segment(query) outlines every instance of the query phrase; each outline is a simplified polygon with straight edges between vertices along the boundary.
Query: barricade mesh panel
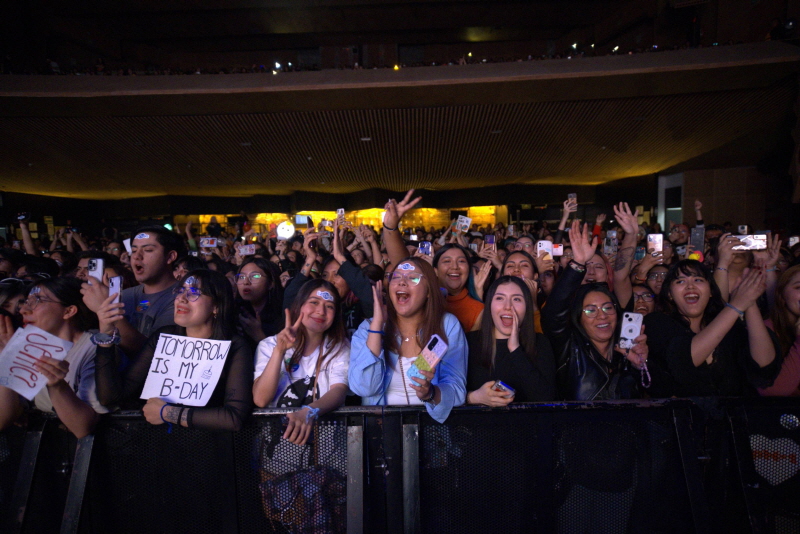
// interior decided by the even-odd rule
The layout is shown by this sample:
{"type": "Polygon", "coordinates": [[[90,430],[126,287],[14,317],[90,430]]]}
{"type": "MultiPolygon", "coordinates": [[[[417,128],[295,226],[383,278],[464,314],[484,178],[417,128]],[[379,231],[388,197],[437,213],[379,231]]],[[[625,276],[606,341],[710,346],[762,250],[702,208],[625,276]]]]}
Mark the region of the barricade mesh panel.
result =
{"type": "Polygon", "coordinates": [[[242,532],[345,532],[346,526],[347,430],[344,417],[325,418],[319,422],[311,444],[301,447],[281,439],[285,427],[279,417],[256,417],[241,431],[235,434],[234,443],[235,450],[239,525],[242,532]]]}
{"type": "Polygon", "coordinates": [[[6,526],[10,518],[10,509],[11,499],[19,468],[25,436],[25,428],[13,426],[8,429],[0,433],[0,531],[7,531],[11,528],[6,526]]]}
{"type": "Polygon", "coordinates": [[[767,532],[794,534],[800,531],[800,511],[796,502],[800,494],[800,409],[795,406],[786,408],[774,407],[765,408],[755,407],[745,408],[746,427],[739,443],[742,463],[745,495],[750,505],[752,514],[760,519],[767,532]]]}
{"type": "Polygon", "coordinates": [[[143,420],[112,420],[97,432],[81,527],[85,531],[102,532],[112,530],[119,533],[217,533],[231,530],[228,521],[231,515],[226,494],[235,493],[234,477],[230,475],[231,465],[226,459],[225,444],[229,445],[226,458],[230,459],[230,433],[216,433],[173,426],[170,434],[167,425],[154,426],[143,420]]]}
{"type": "Polygon", "coordinates": [[[692,519],[678,446],[669,410],[661,410],[658,418],[655,410],[646,410],[643,417],[572,412],[549,418],[533,412],[453,413],[443,426],[423,415],[421,419],[420,446],[420,500],[423,531],[461,533],[558,531],[567,533],[686,532],[692,530],[692,519]]]}
{"type": "Polygon", "coordinates": [[[72,470],[77,440],[57,419],[49,420],[43,432],[30,494],[25,512],[23,532],[38,533],[59,531],[72,470]]]}

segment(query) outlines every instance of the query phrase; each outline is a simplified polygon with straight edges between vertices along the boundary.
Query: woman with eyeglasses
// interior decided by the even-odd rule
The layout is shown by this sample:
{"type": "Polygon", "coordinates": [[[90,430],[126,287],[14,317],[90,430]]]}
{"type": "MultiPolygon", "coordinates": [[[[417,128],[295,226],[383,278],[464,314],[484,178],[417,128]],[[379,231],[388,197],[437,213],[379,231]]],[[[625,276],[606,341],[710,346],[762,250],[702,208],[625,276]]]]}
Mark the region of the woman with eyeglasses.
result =
{"type": "MultiPolygon", "coordinates": [[[[93,313],[86,308],[81,293],[81,282],[74,278],[57,278],[38,282],[33,285],[28,296],[20,308],[25,325],[32,325],[73,344],[65,359],[60,361],[45,356],[40,359],[35,367],[47,378],[47,386],[38,393],[30,404],[13,390],[0,386],[0,431],[16,420],[28,406],[50,413],[55,412],[61,421],[76,437],[81,438],[91,433],[99,419],[98,414],[107,413],[108,409],[99,400],[95,385],[95,348],[90,330],[96,326],[96,319],[93,313]]],[[[0,318],[0,349],[4,348],[14,331],[9,318],[0,318]]]]}
{"type": "Polygon", "coordinates": [[[422,258],[408,258],[399,263],[389,278],[386,305],[383,304],[382,282],[378,282],[373,290],[374,304],[371,321],[364,321],[354,335],[352,341],[349,380],[351,390],[362,397],[363,405],[424,405],[433,419],[442,422],[447,418],[452,408],[464,404],[467,363],[467,345],[463,331],[457,317],[445,311],[444,297],[440,291],[435,270],[422,258]],[[425,347],[429,345],[435,333],[447,344],[447,349],[433,371],[419,370],[420,376],[409,376],[409,369],[425,347]]]}
{"type": "Polygon", "coordinates": [[[632,286],[633,297],[633,312],[642,314],[644,316],[654,311],[656,307],[656,296],[649,287],[642,284],[637,284],[632,286]]]}
{"type": "Polygon", "coordinates": [[[131,409],[142,408],[146,420],[153,425],[168,423],[190,428],[213,430],[238,430],[252,409],[252,390],[253,360],[251,348],[243,338],[235,334],[233,295],[227,278],[221,273],[204,269],[190,271],[174,291],[174,326],[167,326],[154,333],[124,375],[119,372],[121,355],[117,349],[118,333],[114,325],[123,317],[123,303],[113,304],[113,295],[105,300],[98,313],[101,334],[97,351],[97,384],[99,396],[108,405],[117,405],[131,409]],[[149,398],[143,406],[139,398],[147,378],[161,333],[203,339],[232,340],[222,373],[207,405],[203,407],[187,407],[176,404],[168,404],[161,398],[149,398]]]}
{"type": "Polygon", "coordinates": [[[760,269],[752,269],[746,272],[728,302],[724,301],[713,276],[703,264],[694,260],[682,260],[671,266],[663,284],[659,300],[663,311],[649,314],[644,321],[648,334],[653,381],[649,392],[653,397],[690,396],[751,396],[756,394],[755,388],[769,387],[780,369],[781,361],[779,344],[766,328],[756,302],[766,288],[766,274],[760,269]]]}
{"type": "Polygon", "coordinates": [[[570,400],[596,400],[634,398],[640,396],[638,388],[639,370],[648,358],[647,336],[642,333],[634,339],[634,346],[629,349],[621,349],[619,345],[621,310],[616,297],[605,283],[584,283],[587,268],[586,263],[596,256],[597,238],[590,240],[591,232],[587,226],[583,227],[575,220],[570,231],[574,258],[560,276],[542,312],[542,325],[551,342],[554,352],[557,356],[557,378],[561,397],[570,400]]]}
{"type": "Polygon", "coordinates": [[[236,285],[236,300],[238,315],[238,332],[249,341],[254,350],[263,339],[277,334],[283,327],[283,313],[282,309],[283,295],[283,288],[280,282],[280,270],[275,264],[261,257],[255,256],[249,256],[239,267],[235,275],[236,285]]]}

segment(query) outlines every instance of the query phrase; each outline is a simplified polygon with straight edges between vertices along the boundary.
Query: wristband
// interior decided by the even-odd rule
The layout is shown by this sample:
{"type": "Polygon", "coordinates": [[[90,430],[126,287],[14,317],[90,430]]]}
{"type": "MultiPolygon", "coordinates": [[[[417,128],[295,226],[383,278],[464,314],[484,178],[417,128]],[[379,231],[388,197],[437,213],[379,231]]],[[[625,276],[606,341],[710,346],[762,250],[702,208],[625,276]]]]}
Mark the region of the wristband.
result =
{"type": "Polygon", "coordinates": [[[586,269],[585,264],[581,264],[574,260],[569,260],[571,261],[567,264],[571,267],[576,271],[582,273],[584,273],[586,269]]]}
{"type": "Polygon", "coordinates": [[[377,334],[384,335],[384,331],[380,330],[375,330],[367,329],[368,333],[373,333],[377,334]]]}
{"type": "Polygon", "coordinates": [[[717,267],[716,269],[722,271],[728,272],[728,269],[726,268],[721,267],[717,267]]]}
{"type": "Polygon", "coordinates": [[[308,410],[308,412],[306,415],[306,424],[308,424],[312,418],[317,418],[319,414],[319,408],[315,408],[308,405],[302,407],[308,410]]]}
{"type": "Polygon", "coordinates": [[[730,308],[736,312],[740,317],[740,319],[744,319],[744,312],[740,310],[731,304],[726,302],[725,305],[725,306],[730,308]]]}
{"type": "Polygon", "coordinates": [[[171,406],[169,403],[165,403],[162,407],[160,411],[160,417],[163,423],[166,423],[168,426],[168,434],[172,432],[172,423],[164,419],[164,417],[163,412],[166,407],[171,406]]]}
{"type": "Polygon", "coordinates": [[[388,226],[384,223],[383,224],[383,228],[387,230],[388,231],[397,231],[399,227],[399,224],[398,227],[392,228],[388,226]]]}
{"type": "Polygon", "coordinates": [[[99,332],[93,334],[90,338],[91,342],[95,345],[109,345],[113,344],[116,345],[120,343],[121,339],[119,335],[119,331],[116,327],[112,333],[113,334],[107,334],[99,332]]]}
{"type": "Polygon", "coordinates": [[[435,390],[435,386],[431,385],[430,389],[430,393],[428,397],[423,399],[419,399],[424,403],[433,403],[432,401],[434,400],[436,391],[435,390]]]}

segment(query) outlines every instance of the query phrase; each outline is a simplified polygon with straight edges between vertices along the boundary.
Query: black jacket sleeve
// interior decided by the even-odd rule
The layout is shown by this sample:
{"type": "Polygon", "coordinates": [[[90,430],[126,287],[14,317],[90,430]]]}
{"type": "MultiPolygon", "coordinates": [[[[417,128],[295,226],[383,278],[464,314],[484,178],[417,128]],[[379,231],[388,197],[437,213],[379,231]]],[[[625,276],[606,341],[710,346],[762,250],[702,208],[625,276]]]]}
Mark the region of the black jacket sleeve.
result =
{"type": "Polygon", "coordinates": [[[360,267],[348,260],[339,267],[339,274],[347,283],[351,290],[359,300],[362,313],[365,318],[371,318],[373,314],[373,302],[372,285],[370,279],[365,275],[360,267]]]}
{"type": "Polygon", "coordinates": [[[556,361],[556,368],[560,367],[566,358],[565,349],[569,342],[571,329],[570,324],[570,309],[572,302],[572,296],[583,280],[584,274],[568,266],[562,273],[555,285],[541,313],[541,320],[543,332],[548,336],[556,361]]]}

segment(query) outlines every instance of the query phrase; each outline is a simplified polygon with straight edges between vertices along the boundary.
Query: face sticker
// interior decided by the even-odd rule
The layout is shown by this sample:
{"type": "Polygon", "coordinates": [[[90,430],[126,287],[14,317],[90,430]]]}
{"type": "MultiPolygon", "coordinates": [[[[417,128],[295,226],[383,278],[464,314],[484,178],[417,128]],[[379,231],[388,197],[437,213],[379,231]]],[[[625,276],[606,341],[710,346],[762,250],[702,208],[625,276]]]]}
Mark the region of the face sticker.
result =
{"type": "Polygon", "coordinates": [[[194,276],[190,276],[185,280],[184,285],[194,286],[196,281],[195,277],[194,276]]]}
{"type": "Polygon", "coordinates": [[[328,292],[326,291],[318,291],[317,290],[316,295],[324,300],[332,302],[334,301],[334,297],[328,292]]]}
{"type": "Polygon", "coordinates": [[[399,265],[398,265],[397,269],[406,271],[409,270],[414,270],[415,268],[416,267],[412,264],[407,262],[399,265]]]}
{"type": "Polygon", "coordinates": [[[37,286],[33,288],[32,288],[29,294],[33,295],[38,294],[41,292],[41,287],[37,286]]]}
{"type": "Polygon", "coordinates": [[[145,233],[138,233],[140,234],[136,235],[134,239],[147,239],[150,237],[149,234],[145,233]]]}

